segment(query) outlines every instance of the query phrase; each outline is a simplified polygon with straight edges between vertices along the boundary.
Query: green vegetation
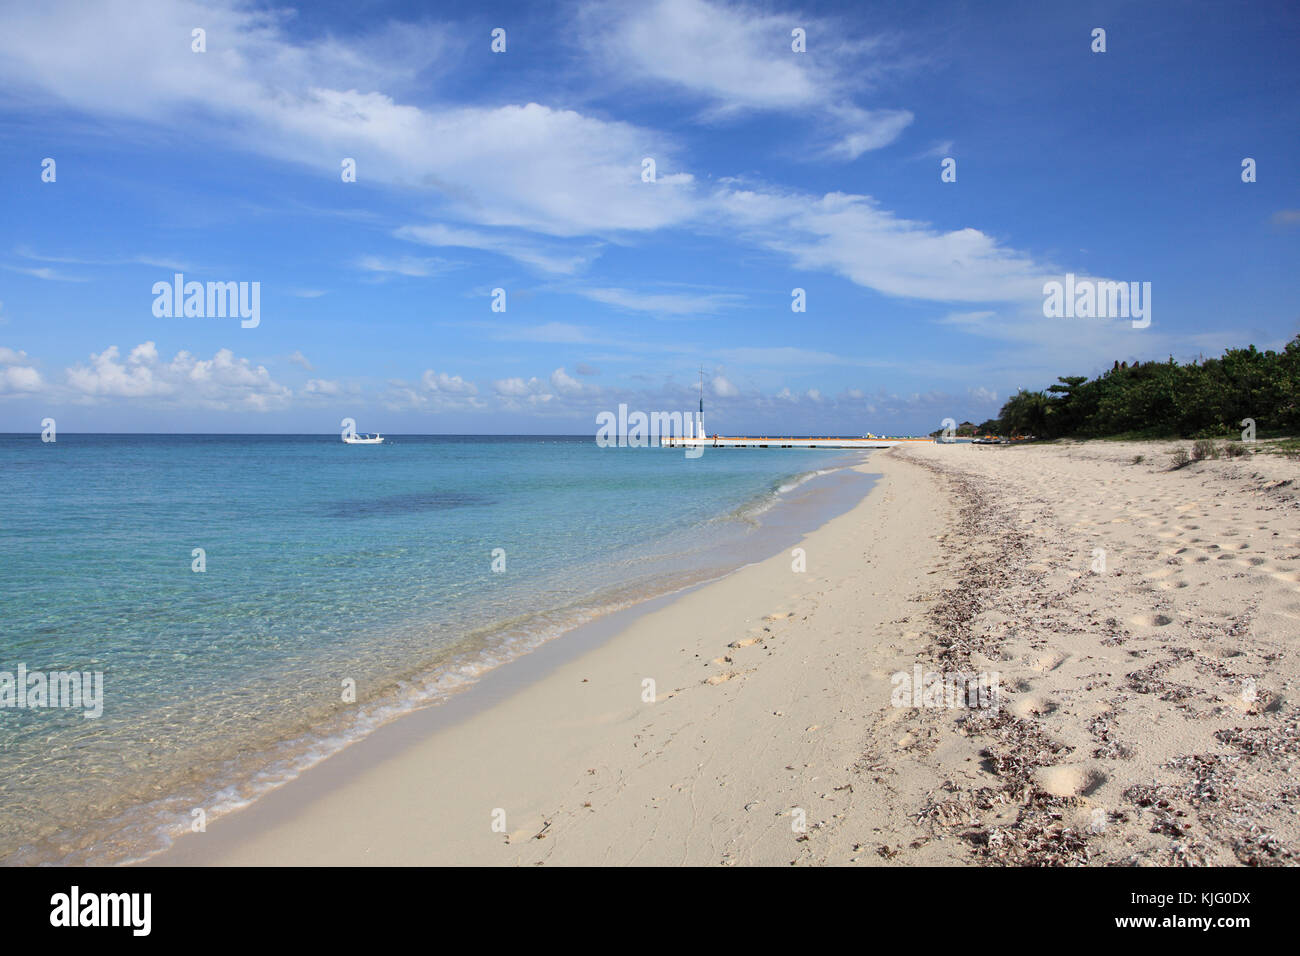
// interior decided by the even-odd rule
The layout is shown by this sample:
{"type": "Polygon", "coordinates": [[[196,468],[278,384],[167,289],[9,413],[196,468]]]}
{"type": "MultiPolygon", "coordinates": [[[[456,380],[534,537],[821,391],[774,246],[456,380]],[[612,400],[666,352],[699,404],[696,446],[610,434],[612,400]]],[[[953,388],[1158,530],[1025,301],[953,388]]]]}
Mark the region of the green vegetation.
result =
{"type": "MultiPolygon", "coordinates": [[[[1006,402],[998,417],[980,425],[978,431],[1006,435],[1032,435],[1039,438],[1158,438],[1163,437],[1208,438],[1241,434],[1243,419],[1254,419],[1258,431],[1290,435],[1300,430],[1300,338],[1299,334],[1280,352],[1258,350],[1254,347],[1229,350],[1221,357],[1180,364],[1174,362],[1116,363],[1112,369],[1091,380],[1083,376],[1062,377],[1045,391],[1020,391],[1006,402]]],[[[1196,457],[1218,457],[1220,450],[1210,441],[1196,457]]]]}
{"type": "Polygon", "coordinates": [[[1220,457],[1220,452],[1216,443],[1210,439],[1199,439],[1193,443],[1191,456],[1194,460],[1217,459],[1220,457]]]}
{"type": "Polygon", "coordinates": [[[1284,438],[1260,443],[1263,451],[1275,454],[1281,454],[1289,458],[1300,458],[1300,438],[1284,438]]]}

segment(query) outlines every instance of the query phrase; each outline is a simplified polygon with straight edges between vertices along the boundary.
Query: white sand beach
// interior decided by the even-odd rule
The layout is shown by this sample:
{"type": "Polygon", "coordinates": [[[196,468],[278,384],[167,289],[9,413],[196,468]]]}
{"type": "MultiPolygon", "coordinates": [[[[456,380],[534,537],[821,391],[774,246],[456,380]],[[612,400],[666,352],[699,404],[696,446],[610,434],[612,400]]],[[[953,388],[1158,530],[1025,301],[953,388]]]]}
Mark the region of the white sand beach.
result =
{"type": "Polygon", "coordinates": [[[183,837],[151,862],[176,864],[765,865],[812,864],[1293,864],[1300,849],[1296,684],[1300,622],[1300,462],[1275,456],[1198,462],[1171,472],[1166,443],[1099,443],[1020,446],[925,445],[874,453],[859,469],[883,476],[859,506],[806,535],[804,573],[788,551],[657,606],[617,633],[434,731],[418,730],[414,714],[347,748],[250,806],[183,837]],[[892,676],[927,671],[997,674],[997,708],[894,706],[892,676]]]}

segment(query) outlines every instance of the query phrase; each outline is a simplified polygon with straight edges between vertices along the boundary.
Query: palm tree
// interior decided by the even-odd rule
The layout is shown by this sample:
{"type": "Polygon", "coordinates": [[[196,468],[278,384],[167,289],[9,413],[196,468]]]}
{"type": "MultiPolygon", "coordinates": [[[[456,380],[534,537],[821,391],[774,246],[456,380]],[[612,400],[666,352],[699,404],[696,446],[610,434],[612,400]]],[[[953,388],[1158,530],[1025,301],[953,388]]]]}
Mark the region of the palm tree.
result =
{"type": "Polygon", "coordinates": [[[1010,398],[1002,410],[1000,417],[1003,424],[1009,433],[1041,435],[1046,432],[1052,404],[1051,400],[1044,391],[1019,391],[1010,398]]]}

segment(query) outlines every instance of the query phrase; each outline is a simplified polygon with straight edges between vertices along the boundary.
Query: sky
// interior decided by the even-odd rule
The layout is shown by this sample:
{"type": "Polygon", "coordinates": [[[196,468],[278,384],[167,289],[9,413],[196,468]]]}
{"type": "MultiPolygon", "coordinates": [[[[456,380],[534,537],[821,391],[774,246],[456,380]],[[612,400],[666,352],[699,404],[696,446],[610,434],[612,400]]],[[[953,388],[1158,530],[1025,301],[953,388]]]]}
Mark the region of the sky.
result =
{"type": "Polygon", "coordinates": [[[60,431],[332,433],[350,416],[362,432],[588,434],[603,410],[693,410],[702,373],[707,430],[724,434],[922,434],[951,418],[982,422],[1019,388],[1044,388],[1061,375],[1096,375],[1117,360],[1189,360],[1245,345],[1279,349],[1300,330],[1300,9],[1293,3],[757,3],[704,0],[532,3],[328,3],[0,2],[0,432],[37,432],[50,416],[60,431]],[[1070,274],[1088,281],[1150,282],[1150,318],[1045,316],[1044,285],[1070,274]],[[155,289],[183,282],[258,284],[257,324],[223,315],[168,315],[155,289]]]}

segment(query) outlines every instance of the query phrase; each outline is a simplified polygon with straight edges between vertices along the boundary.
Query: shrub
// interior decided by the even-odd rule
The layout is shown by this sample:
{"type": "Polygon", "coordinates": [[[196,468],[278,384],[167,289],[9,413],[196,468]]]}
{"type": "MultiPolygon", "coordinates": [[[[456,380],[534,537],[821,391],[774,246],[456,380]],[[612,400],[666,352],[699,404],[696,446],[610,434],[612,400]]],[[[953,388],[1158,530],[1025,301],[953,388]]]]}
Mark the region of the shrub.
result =
{"type": "Polygon", "coordinates": [[[1300,335],[1296,335],[1281,352],[1250,347],[1227,350],[1217,358],[1203,358],[1183,365],[1174,361],[1114,362],[1113,367],[1094,378],[1083,376],[1062,376],[1044,391],[1020,391],[1008,398],[999,415],[997,427],[980,426],[980,432],[1032,434],[1040,438],[1074,437],[1219,439],[1233,435],[1245,418],[1268,423],[1270,429],[1285,434],[1300,434],[1300,335]]]}
{"type": "Polygon", "coordinates": [[[1145,456],[1141,454],[1137,454],[1132,460],[1132,464],[1136,465],[1141,463],[1145,460],[1145,456]]]}
{"type": "Polygon", "coordinates": [[[1207,439],[1199,439],[1193,443],[1191,456],[1194,460],[1217,459],[1221,456],[1218,446],[1213,440],[1207,439]]]}
{"type": "Polygon", "coordinates": [[[1178,469],[1188,465],[1191,459],[1187,450],[1185,447],[1180,446],[1170,453],[1173,462],[1172,469],[1178,469]]]}
{"type": "Polygon", "coordinates": [[[1227,457],[1234,458],[1247,456],[1249,452],[1245,445],[1241,443],[1227,443],[1224,448],[1224,452],[1227,457]]]}

